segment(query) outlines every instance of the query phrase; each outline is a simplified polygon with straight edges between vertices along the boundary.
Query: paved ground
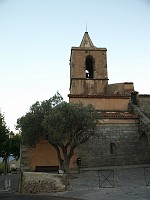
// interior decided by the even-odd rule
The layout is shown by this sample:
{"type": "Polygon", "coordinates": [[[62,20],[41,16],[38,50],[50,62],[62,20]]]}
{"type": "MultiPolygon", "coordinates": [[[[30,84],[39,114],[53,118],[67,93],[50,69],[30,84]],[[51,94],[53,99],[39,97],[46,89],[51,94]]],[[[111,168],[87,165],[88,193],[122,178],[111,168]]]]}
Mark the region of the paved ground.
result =
{"type": "Polygon", "coordinates": [[[69,198],[65,198],[55,197],[44,195],[21,195],[9,192],[0,192],[0,200],[2,199],[9,200],[36,200],[34,199],[39,200],[74,200],[76,199],[69,198]]]}
{"type": "Polygon", "coordinates": [[[5,188],[5,184],[7,186],[5,182],[7,181],[8,184],[10,179],[11,182],[10,185],[11,183],[11,191],[16,192],[17,192],[18,184],[18,175],[16,174],[10,174],[10,173],[6,175],[0,175],[0,192],[4,191],[6,189],[7,191],[7,188],[5,188]]]}
{"type": "Polygon", "coordinates": [[[5,192],[3,186],[6,176],[0,176],[0,199],[5,197],[5,200],[9,199],[20,200],[20,199],[25,200],[27,199],[32,200],[36,199],[40,200],[58,200],[62,199],[67,200],[74,198],[76,199],[97,200],[136,200],[150,200],[150,165],[145,166],[135,166],[123,168],[113,167],[109,168],[105,168],[104,171],[101,169],[94,169],[82,170],[80,174],[75,174],[71,175],[69,191],[57,193],[50,194],[34,195],[16,195],[17,187],[17,175],[8,175],[7,178],[13,178],[13,184],[11,187],[11,191],[5,192]]]}
{"type": "Polygon", "coordinates": [[[125,168],[105,168],[106,171],[100,171],[98,175],[98,169],[97,169],[89,171],[82,171],[80,174],[76,175],[76,179],[72,180],[71,182],[70,191],[54,194],[58,196],[71,197],[89,200],[124,200],[150,200],[150,170],[150,166],[146,166],[146,172],[144,166],[134,166],[125,168]],[[114,182],[113,179],[113,170],[114,172],[114,182]],[[146,183],[149,184],[149,186],[146,186],[146,183]]]}

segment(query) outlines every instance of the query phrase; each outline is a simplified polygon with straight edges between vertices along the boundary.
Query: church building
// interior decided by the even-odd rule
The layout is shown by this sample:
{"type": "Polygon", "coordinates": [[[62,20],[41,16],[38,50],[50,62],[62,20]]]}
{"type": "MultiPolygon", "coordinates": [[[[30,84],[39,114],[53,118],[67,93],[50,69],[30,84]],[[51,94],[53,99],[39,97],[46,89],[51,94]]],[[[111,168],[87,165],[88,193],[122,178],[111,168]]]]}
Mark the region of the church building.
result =
{"type": "MultiPolygon", "coordinates": [[[[88,141],[77,148],[76,153],[72,159],[70,165],[71,168],[77,168],[77,158],[81,158],[81,167],[99,167],[103,166],[126,165],[143,164],[150,163],[150,133],[149,129],[150,119],[150,95],[140,95],[136,90],[135,92],[133,82],[128,82],[109,84],[107,65],[107,48],[98,48],[93,44],[88,32],[85,32],[83,38],[79,47],[71,47],[70,66],[70,87],[69,102],[81,102],[85,105],[92,104],[101,116],[94,135],[90,137],[89,141],[88,141]]],[[[22,146],[22,153],[21,164],[22,170],[34,171],[36,166],[58,165],[57,156],[55,151],[51,145],[46,141],[42,140],[34,148],[28,149],[22,146]]]]}
{"type": "Polygon", "coordinates": [[[88,33],[89,32],[85,32],[83,38],[79,47],[72,47],[71,51],[70,66],[70,87],[69,102],[81,102],[85,105],[92,104],[102,117],[99,124],[97,127],[96,132],[87,143],[83,144],[78,150],[78,156],[81,157],[83,166],[92,167],[115,165],[128,165],[133,164],[146,163],[150,161],[148,140],[146,136],[141,137],[141,132],[139,132],[139,113],[132,112],[134,108],[138,103],[138,93],[134,89],[134,85],[132,82],[128,82],[112,84],[108,84],[107,59],[107,48],[97,48],[92,42],[88,33]]]}

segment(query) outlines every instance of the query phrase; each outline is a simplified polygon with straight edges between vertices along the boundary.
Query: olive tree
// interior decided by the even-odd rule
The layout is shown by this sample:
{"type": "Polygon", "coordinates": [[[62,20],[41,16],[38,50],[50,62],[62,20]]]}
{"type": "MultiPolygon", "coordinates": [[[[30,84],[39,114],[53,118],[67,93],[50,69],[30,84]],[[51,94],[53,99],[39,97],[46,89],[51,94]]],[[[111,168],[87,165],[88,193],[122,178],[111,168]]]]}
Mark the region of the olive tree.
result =
{"type": "Polygon", "coordinates": [[[46,136],[50,144],[52,144],[56,150],[60,167],[68,172],[70,160],[74,154],[74,152],[75,148],[79,146],[80,144],[84,143],[88,140],[90,136],[94,134],[94,130],[96,125],[97,119],[97,114],[94,110],[94,109],[91,105],[85,106],[82,105],[84,104],[70,103],[62,102],[62,103],[53,108],[50,114],[46,116],[44,120],[43,121],[43,125],[46,131],[46,136]],[[60,153],[62,152],[63,154],[60,153]]]}
{"type": "Polygon", "coordinates": [[[48,141],[56,150],[60,168],[66,170],[64,171],[69,172],[69,168],[70,160],[74,154],[75,149],[80,145],[88,140],[90,136],[94,134],[94,130],[98,119],[96,110],[90,105],[85,106],[80,103],[70,103],[64,102],[60,94],[58,92],[55,96],[46,101],[38,102],[31,107],[29,112],[24,116],[18,120],[18,128],[21,129],[23,141],[27,144],[31,145],[37,141],[37,139],[42,138],[47,139],[48,141]]]}

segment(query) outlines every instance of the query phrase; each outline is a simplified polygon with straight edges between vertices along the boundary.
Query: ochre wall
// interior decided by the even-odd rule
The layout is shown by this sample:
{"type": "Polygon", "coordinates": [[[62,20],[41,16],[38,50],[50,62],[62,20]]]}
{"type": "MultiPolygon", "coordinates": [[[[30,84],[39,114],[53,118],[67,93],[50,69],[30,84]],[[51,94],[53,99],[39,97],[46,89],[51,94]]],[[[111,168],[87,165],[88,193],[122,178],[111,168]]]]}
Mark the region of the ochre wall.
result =
{"type": "Polygon", "coordinates": [[[138,96],[139,105],[140,107],[145,113],[150,114],[150,95],[145,95],[147,94],[143,95],[145,94],[142,95],[142,94],[138,96]]]}
{"type": "Polygon", "coordinates": [[[128,110],[129,98],[72,98],[70,97],[69,101],[72,102],[82,102],[85,106],[89,104],[92,104],[95,108],[96,110],[107,111],[126,111],[128,110]]]}
{"type": "MultiPolygon", "coordinates": [[[[56,151],[53,146],[49,144],[47,140],[40,140],[36,145],[36,147],[32,148],[29,150],[30,164],[30,171],[34,171],[35,170],[35,166],[57,166],[59,165],[57,157],[56,151]]],[[[76,152],[75,154],[72,158],[70,164],[70,168],[76,168],[76,152]]]]}

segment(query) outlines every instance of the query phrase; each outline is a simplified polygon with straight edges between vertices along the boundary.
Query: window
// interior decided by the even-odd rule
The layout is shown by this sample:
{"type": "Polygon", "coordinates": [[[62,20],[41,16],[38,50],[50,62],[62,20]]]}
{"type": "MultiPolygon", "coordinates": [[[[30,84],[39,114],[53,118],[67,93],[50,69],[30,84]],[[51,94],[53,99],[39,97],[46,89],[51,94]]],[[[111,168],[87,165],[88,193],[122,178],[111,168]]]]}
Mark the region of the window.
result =
{"type": "Polygon", "coordinates": [[[149,146],[148,139],[145,133],[144,132],[141,136],[141,140],[142,144],[143,147],[149,149],[149,146]]]}
{"type": "Polygon", "coordinates": [[[93,78],[93,58],[90,56],[89,55],[86,59],[86,70],[85,71],[87,80],[88,79],[93,78]]]}
{"type": "Polygon", "coordinates": [[[115,155],[117,152],[117,148],[115,143],[110,143],[110,151],[111,155],[115,155]]]}

